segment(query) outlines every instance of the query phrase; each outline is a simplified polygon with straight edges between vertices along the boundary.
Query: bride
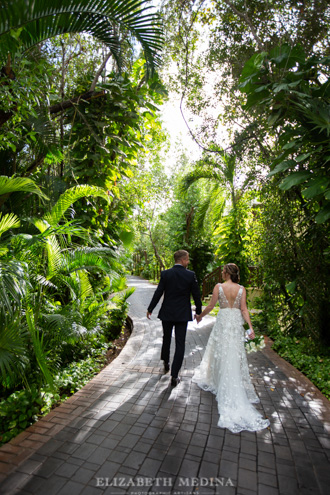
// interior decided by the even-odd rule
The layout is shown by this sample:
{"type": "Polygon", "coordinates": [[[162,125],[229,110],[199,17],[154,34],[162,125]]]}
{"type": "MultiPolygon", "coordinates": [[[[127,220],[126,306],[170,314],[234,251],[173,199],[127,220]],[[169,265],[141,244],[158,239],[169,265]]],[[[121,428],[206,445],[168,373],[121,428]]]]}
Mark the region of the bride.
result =
{"type": "Polygon", "coordinates": [[[200,315],[195,316],[198,324],[214,307],[218,300],[220,308],[216,321],[209,338],[203,358],[200,365],[195,372],[193,380],[201,389],[215,393],[218,404],[219,418],[218,427],[227,428],[236,434],[242,430],[255,431],[268,427],[270,423],[267,419],[263,419],[260,413],[251,404],[259,402],[250,378],[247,360],[244,345],[244,320],[249,324],[249,336],[252,340],[255,336],[246,304],[246,291],[244,287],[238,284],[239,280],[239,269],[235,264],[229,263],[224,266],[222,273],[225,284],[217,284],[214,288],[212,298],[209,304],[200,315]]]}

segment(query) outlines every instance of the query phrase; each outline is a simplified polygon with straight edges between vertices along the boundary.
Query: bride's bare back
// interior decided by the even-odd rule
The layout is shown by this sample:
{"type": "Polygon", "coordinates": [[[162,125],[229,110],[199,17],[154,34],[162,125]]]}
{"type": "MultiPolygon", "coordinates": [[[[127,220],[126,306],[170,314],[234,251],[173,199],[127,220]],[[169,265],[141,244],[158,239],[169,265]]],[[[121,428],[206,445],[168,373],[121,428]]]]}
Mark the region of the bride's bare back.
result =
{"type": "Polygon", "coordinates": [[[219,294],[221,303],[219,307],[223,307],[236,308],[241,309],[240,301],[241,297],[237,297],[239,293],[241,287],[239,284],[235,283],[231,283],[225,282],[227,283],[219,284],[221,286],[223,294],[224,294],[225,300],[221,301],[221,290],[219,294]]]}

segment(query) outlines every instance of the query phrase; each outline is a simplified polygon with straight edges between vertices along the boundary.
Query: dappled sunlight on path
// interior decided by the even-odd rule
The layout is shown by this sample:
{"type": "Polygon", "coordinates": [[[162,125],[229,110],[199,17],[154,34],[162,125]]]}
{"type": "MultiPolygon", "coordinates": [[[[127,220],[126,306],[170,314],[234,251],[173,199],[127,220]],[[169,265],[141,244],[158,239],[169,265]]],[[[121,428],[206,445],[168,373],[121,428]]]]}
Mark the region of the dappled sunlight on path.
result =
{"type": "MultiPolygon", "coordinates": [[[[329,472],[329,402],[300,373],[277,356],[268,346],[261,352],[250,354],[248,358],[252,379],[261,400],[257,407],[271,422],[270,428],[257,432],[243,432],[235,434],[217,427],[218,411],[214,396],[201,390],[190,380],[201,359],[215,318],[207,317],[198,325],[189,323],[185,356],[181,374],[182,382],[175,388],[171,388],[169,374],[163,375],[160,353],[162,342],[162,329],[155,310],[150,321],[146,317],[146,309],[156,287],[138,277],[130,277],[129,284],[137,289],[130,299],[129,314],[134,324],[134,330],[125,347],[117,358],[81,390],[15,439],[0,449],[0,478],[2,482],[1,493],[8,495],[79,494],[83,495],[136,493],[235,494],[326,494],[330,483],[329,472]]],[[[173,356],[174,341],[171,350],[173,356]]]]}

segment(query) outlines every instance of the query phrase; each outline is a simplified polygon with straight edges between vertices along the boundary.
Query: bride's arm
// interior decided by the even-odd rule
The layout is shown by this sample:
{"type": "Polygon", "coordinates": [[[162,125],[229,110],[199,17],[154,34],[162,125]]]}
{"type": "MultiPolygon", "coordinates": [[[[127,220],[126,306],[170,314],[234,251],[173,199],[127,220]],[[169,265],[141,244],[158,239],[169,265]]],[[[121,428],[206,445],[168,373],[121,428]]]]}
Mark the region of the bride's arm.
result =
{"type": "Polygon", "coordinates": [[[213,290],[212,297],[209,304],[208,305],[199,315],[195,315],[195,319],[197,320],[197,323],[199,323],[205,315],[206,315],[214,308],[216,303],[217,303],[219,295],[219,284],[217,284],[214,288],[213,290]]]}
{"type": "Polygon", "coordinates": [[[249,334],[249,338],[252,339],[256,338],[255,337],[254,331],[252,325],[249,313],[247,308],[246,297],[246,290],[247,289],[243,288],[243,292],[241,300],[241,310],[244,320],[247,322],[252,333],[249,334]]]}

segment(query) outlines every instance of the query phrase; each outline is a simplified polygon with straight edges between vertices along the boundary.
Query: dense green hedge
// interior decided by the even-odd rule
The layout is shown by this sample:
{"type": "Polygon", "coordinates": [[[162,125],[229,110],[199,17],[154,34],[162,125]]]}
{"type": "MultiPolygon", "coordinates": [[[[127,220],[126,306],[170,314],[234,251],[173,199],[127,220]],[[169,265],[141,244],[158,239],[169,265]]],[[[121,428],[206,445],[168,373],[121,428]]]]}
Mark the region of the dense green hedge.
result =
{"type": "Polygon", "coordinates": [[[107,346],[97,353],[98,354],[80,361],[71,363],[58,374],[54,379],[54,387],[52,391],[50,388],[38,388],[35,384],[28,389],[23,389],[12,394],[0,403],[0,431],[3,432],[0,436],[0,445],[7,442],[38,420],[38,418],[48,413],[52,407],[63,401],[80,389],[98,373],[106,363],[105,355],[107,346]]]}
{"type": "Polygon", "coordinates": [[[286,334],[282,331],[275,310],[268,305],[267,310],[257,315],[252,315],[253,324],[255,329],[261,333],[268,335],[274,342],[272,346],[273,350],[299,370],[330,400],[330,348],[320,342],[316,342],[310,337],[286,334]]]}
{"type": "Polygon", "coordinates": [[[317,349],[309,339],[305,338],[298,339],[294,337],[288,336],[278,335],[272,347],[278,354],[289,362],[309,378],[316,387],[330,400],[330,357],[329,352],[327,349],[320,346],[317,349]]]}

